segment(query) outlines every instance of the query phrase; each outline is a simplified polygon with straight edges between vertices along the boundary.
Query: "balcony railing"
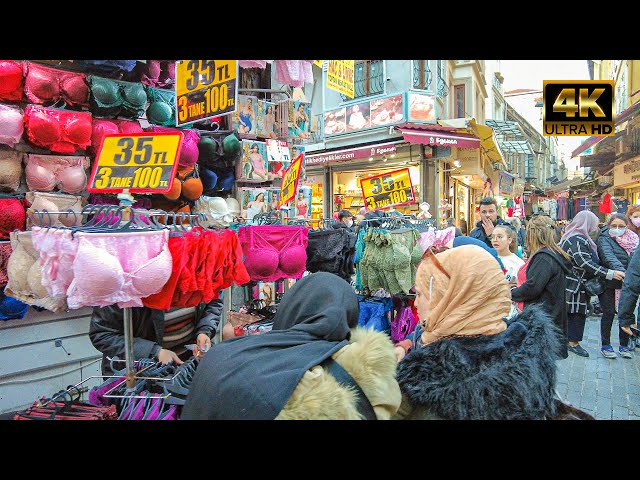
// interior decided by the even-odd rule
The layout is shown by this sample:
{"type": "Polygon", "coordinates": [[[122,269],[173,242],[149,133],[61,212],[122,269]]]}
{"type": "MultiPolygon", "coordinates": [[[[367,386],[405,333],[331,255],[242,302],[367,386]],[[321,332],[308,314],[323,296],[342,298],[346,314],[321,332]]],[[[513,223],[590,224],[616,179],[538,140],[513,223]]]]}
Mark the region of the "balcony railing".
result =
{"type": "MultiPolygon", "coordinates": [[[[358,63],[356,62],[354,76],[354,98],[358,98],[376,95],[384,93],[383,60],[374,60],[358,63]]],[[[340,95],[343,101],[348,101],[352,99],[342,94],[340,95]]]]}
{"type": "Polygon", "coordinates": [[[437,95],[443,98],[446,98],[448,94],[449,87],[439,72],[438,71],[437,80],[437,95]]]}
{"type": "Polygon", "coordinates": [[[418,61],[413,61],[413,88],[418,89],[428,90],[430,86],[432,79],[432,72],[429,66],[427,60],[422,63],[418,61]]]}

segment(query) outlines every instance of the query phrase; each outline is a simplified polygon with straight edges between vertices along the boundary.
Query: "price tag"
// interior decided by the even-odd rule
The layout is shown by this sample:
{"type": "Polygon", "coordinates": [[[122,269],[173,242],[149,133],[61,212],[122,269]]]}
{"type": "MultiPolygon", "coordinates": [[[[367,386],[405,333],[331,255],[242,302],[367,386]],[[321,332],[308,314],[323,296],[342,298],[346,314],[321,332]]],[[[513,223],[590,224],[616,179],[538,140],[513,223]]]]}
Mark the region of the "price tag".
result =
{"type": "Polygon", "coordinates": [[[180,126],[213,117],[230,113],[236,111],[238,67],[237,60],[181,60],[176,63],[176,125],[180,126]]]}
{"type": "Polygon", "coordinates": [[[360,182],[364,200],[368,210],[377,210],[390,207],[416,203],[412,184],[408,167],[403,169],[397,170],[365,178],[361,178],[360,182]]]}
{"type": "Polygon", "coordinates": [[[300,154],[291,164],[284,173],[282,182],[280,198],[277,209],[279,208],[295,198],[304,156],[303,154],[300,154]]]}
{"type": "Polygon", "coordinates": [[[133,193],[165,193],[170,190],[178,165],[177,161],[182,144],[183,133],[160,132],[130,134],[111,134],[105,135],[95,160],[89,181],[87,190],[92,193],[119,193],[126,189],[133,193]]]}

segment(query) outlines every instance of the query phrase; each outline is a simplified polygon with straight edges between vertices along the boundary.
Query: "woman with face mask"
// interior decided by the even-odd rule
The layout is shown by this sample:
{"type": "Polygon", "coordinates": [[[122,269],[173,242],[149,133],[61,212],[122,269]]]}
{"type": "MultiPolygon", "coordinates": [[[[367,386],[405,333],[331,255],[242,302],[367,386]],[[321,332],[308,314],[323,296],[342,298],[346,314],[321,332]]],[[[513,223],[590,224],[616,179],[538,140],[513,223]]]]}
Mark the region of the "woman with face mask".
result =
{"type": "MultiPolygon", "coordinates": [[[[606,225],[601,230],[597,240],[597,250],[602,266],[619,271],[626,272],[631,256],[638,246],[639,240],[638,235],[629,229],[629,219],[624,215],[615,212],[610,217],[606,225]]],[[[607,358],[615,360],[616,354],[610,342],[611,330],[620,295],[622,284],[621,280],[609,280],[603,293],[598,296],[603,313],[601,319],[601,354],[607,358]]],[[[633,358],[628,348],[630,338],[623,330],[619,328],[619,354],[624,358],[633,358]]]]}
{"type": "Polygon", "coordinates": [[[632,204],[634,205],[629,205],[626,212],[626,216],[630,221],[629,226],[628,224],[628,229],[633,232],[640,236],[640,204],[632,204]]]}
{"type": "Polygon", "coordinates": [[[607,280],[624,280],[624,271],[601,266],[597,251],[597,246],[591,237],[592,233],[597,235],[599,219],[591,210],[582,210],[577,213],[573,219],[566,227],[560,245],[572,258],[574,268],[572,274],[567,276],[567,289],[571,291],[571,296],[567,298],[568,324],[568,350],[580,356],[588,357],[589,353],[579,343],[583,338],[589,299],[584,288],[584,282],[588,279],[598,276],[607,280]]]}

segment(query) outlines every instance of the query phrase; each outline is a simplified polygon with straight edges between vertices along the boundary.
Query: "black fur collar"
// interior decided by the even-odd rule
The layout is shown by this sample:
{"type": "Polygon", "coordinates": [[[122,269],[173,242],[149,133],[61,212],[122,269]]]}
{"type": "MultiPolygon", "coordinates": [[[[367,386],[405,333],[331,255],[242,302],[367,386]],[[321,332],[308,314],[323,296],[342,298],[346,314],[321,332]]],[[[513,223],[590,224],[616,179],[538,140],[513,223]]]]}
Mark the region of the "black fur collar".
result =
{"type": "Polygon", "coordinates": [[[444,419],[539,419],[556,414],[553,397],[556,375],[556,361],[561,342],[561,334],[547,313],[538,306],[529,306],[511,321],[505,331],[497,335],[472,337],[451,337],[443,339],[411,352],[398,366],[397,377],[402,391],[414,406],[425,407],[432,414],[444,419]]]}

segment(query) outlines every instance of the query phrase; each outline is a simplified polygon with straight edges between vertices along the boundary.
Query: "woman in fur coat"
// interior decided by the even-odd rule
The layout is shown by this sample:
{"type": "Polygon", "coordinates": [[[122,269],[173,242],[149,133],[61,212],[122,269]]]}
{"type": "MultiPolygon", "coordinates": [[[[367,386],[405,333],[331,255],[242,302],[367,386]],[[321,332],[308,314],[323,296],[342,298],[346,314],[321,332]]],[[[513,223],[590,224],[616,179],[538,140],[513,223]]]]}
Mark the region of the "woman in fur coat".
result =
{"type": "Polygon", "coordinates": [[[396,418],[417,419],[473,419],[478,420],[545,419],[557,416],[555,396],[556,364],[561,338],[560,332],[549,315],[538,306],[530,306],[507,322],[511,303],[509,286],[495,260],[487,251],[472,244],[434,254],[428,249],[416,273],[416,305],[422,326],[410,351],[399,363],[397,377],[404,398],[396,418]]]}
{"type": "Polygon", "coordinates": [[[359,305],[355,292],[348,282],[331,273],[317,272],[302,278],[283,296],[273,320],[273,330],[261,335],[234,338],[213,346],[200,361],[180,419],[310,420],[314,419],[355,420],[366,418],[367,411],[375,419],[389,419],[398,409],[401,399],[400,389],[395,378],[396,362],[391,339],[384,333],[358,327],[359,305]],[[335,365],[325,362],[331,358],[354,379],[371,406],[365,406],[356,388],[339,379],[339,371],[335,376],[335,365]]]}

